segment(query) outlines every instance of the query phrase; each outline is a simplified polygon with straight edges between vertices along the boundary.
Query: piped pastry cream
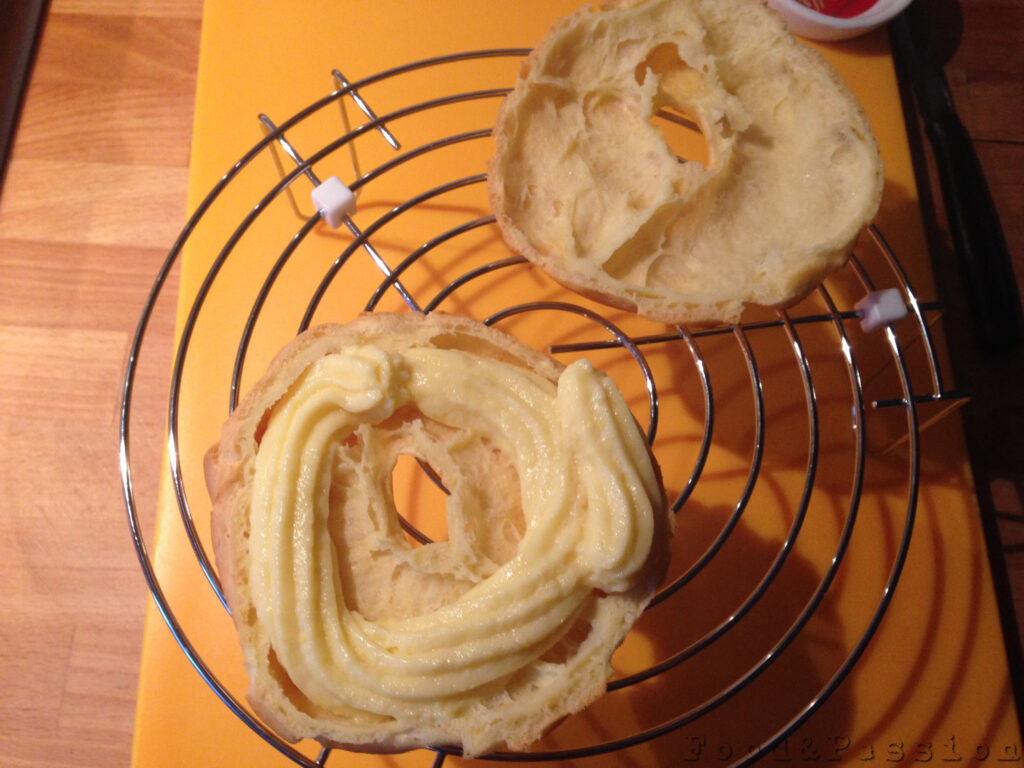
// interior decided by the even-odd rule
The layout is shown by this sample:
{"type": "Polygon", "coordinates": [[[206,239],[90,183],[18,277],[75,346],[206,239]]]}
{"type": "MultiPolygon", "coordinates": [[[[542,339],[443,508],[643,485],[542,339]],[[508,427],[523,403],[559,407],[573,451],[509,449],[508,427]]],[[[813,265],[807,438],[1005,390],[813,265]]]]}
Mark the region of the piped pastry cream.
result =
{"type": "Polygon", "coordinates": [[[434,744],[460,745],[471,756],[500,746],[522,750],[559,719],[600,696],[610,672],[610,656],[650,598],[665,569],[671,521],[660,476],[641,431],[612,380],[581,359],[566,368],[491,328],[451,316],[370,315],[344,326],[316,328],[290,343],[228,421],[220,445],[208,454],[207,476],[214,502],[214,540],[219,570],[245,652],[253,708],[286,738],[313,737],[327,744],[371,751],[393,751],[434,744]],[[416,546],[402,533],[390,482],[399,455],[414,456],[434,469],[445,484],[448,539],[416,546]]]}

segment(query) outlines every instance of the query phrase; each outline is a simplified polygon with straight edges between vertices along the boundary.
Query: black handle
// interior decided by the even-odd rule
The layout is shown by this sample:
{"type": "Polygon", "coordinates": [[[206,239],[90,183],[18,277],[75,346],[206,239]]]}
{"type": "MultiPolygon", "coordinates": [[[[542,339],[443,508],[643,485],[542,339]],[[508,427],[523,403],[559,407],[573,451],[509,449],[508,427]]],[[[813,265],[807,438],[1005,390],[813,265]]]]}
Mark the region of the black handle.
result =
{"type": "Polygon", "coordinates": [[[1020,299],[1003,231],[982,169],[969,135],[956,115],[948,113],[926,123],[926,131],[933,148],[952,239],[960,261],[960,268],[975,327],[976,342],[984,351],[1007,352],[1016,349],[1020,341],[1020,299]]]}

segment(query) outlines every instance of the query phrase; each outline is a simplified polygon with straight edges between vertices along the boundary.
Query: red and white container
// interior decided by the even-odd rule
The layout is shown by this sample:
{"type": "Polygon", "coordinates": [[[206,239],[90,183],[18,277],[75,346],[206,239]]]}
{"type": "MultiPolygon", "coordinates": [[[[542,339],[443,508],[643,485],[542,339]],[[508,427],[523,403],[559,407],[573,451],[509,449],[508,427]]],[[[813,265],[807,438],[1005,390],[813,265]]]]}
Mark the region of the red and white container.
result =
{"type": "Polygon", "coordinates": [[[827,41],[847,39],[866,33],[881,26],[901,12],[910,4],[911,0],[768,0],[768,5],[778,11],[786,18],[790,31],[797,35],[816,40],[827,41]]]}

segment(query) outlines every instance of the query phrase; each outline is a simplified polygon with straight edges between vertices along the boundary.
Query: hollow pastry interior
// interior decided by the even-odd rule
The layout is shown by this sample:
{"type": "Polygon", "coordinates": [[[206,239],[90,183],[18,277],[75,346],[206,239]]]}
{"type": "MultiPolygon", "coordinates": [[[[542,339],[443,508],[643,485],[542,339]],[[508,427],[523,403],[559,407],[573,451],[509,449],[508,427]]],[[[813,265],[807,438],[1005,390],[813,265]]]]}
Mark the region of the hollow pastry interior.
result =
{"type": "Polygon", "coordinates": [[[883,168],[868,119],[853,94],[824,57],[792,38],[780,17],[758,0],[636,0],[583,8],[554,26],[526,60],[514,88],[503,104],[494,130],[496,149],[489,166],[489,197],[507,243],[564,284],[590,297],[659,320],[678,323],[736,321],[747,304],[782,306],[798,300],[845,262],[861,229],[875,216],[882,194],[883,168]],[[706,147],[683,157],[674,142],[679,121],[696,124],[706,147]]]}

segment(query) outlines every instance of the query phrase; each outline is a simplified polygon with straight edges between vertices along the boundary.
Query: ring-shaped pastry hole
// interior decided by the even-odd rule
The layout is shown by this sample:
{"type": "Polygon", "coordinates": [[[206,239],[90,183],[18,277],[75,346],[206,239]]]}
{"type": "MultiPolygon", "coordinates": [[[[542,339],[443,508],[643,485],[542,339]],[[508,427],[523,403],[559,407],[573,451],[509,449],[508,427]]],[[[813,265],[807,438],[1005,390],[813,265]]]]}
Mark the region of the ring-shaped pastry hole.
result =
{"type": "Polygon", "coordinates": [[[690,66],[682,60],[675,45],[667,43],[652,48],[647,57],[637,66],[635,76],[638,84],[643,85],[648,76],[657,76],[658,86],[655,102],[656,111],[651,117],[651,123],[661,132],[666,143],[674,153],[680,162],[696,162],[705,168],[709,167],[711,156],[710,146],[700,124],[700,119],[687,105],[692,104],[694,96],[704,88],[704,78],[700,71],[690,66]]]}
{"type": "Polygon", "coordinates": [[[392,489],[398,514],[414,528],[421,536],[416,536],[406,530],[406,538],[414,547],[425,543],[424,538],[432,542],[449,541],[446,509],[447,495],[428,473],[437,471],[419,457],[409,454],[399,454],[392,472],[392,489]]]}
{"type": "Polygon", "coordinates": [[[664,106],[653,115],[650,122],[661,131],[666,142],[680,163],[695,162],[705,168],[710,164],[710,146],[696,118],[684,111],[671,106],[664,106]]]}

